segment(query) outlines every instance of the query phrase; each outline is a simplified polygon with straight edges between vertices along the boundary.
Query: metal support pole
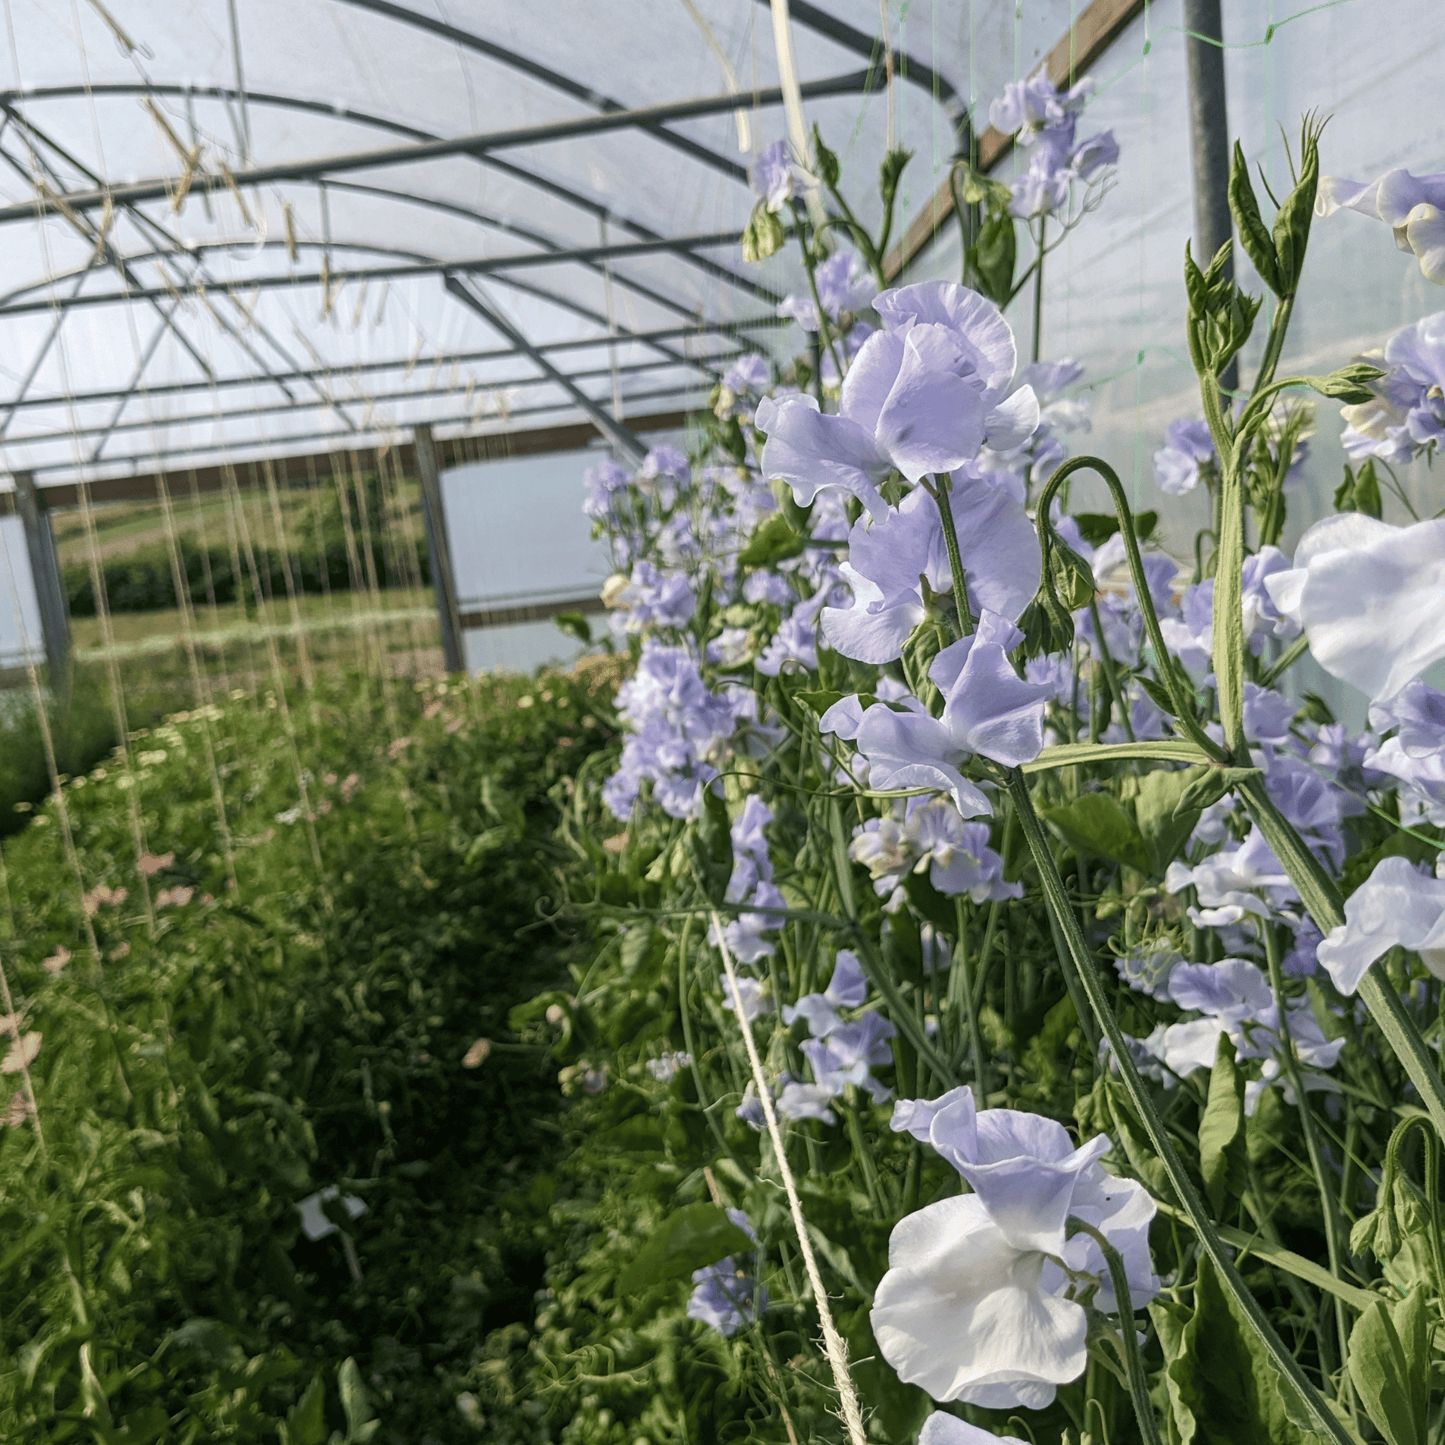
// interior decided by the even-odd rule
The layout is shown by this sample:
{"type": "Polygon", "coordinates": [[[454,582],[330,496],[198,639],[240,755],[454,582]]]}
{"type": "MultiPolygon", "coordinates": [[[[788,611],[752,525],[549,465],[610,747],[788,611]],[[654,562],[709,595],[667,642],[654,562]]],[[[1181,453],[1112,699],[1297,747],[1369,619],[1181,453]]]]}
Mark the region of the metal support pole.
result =
{"type": "Polygon", "coordinates": [[[31,473],[15,473],[16,509],[22,520],[40,619],[52,694],[68,697],[70,635],[69,616],[47,508],[31,473]]]}
{"type": "Polygon", "coordinates": [[[430,425],[420,424],[414,428],[414,440],[424,523],[429,553],[431,575],[436,597],[445,670],[450,674],[463,672],[465,668],[462,641],[462,626],[443,506],[438,463],[430,425]]]}
{"type": "MultiPolygon", "coordinates": [[[[1226,106],[1224,57],[1220,0],[1184,0],[1194,201],[1196,261],[1205,269],[1221,246],[1233,235],[1228,199],[1231,152],[1226,106]]],[[[1227,393],[1237,387],[1237,364],[1232,360],[1219,380],[1227,393]]]]}

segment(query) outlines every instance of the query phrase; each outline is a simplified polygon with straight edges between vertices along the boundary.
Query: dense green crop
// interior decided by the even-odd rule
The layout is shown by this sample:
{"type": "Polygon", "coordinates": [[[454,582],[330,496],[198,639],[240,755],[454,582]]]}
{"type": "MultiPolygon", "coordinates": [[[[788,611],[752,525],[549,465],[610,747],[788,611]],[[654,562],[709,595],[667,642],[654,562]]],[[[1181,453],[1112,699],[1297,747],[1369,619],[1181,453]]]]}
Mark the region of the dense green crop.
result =
{"type": "MultiPolygon", "coordinates": [[[[582,677],[379,690],[354,678],[293,700],[289,717],[315,831],[303,811],[285,716],[273,694],[179,717],[132,739],[133,787],[118,754],[62,790],[80,881],[69,861],[54,798],[7,847],[4,961],[22,1031],[43,1038],[30,1066],[40,1123],[0,1129],[0,1412],[6,1440],[258,1440],[320,1441],[333,1426],[360,1441],[371,1410],[386,1441],[474,1438],[457,1398],[486,1331],[529,1318],[544,1263],[533,1236],[498,1208],[555,1148],[555,1080],[538,1051],[508,1041],[507,1009],[557,977],[573,940],[548,919],[568,854],[553,841],[557,806],[579,761],[606,735],[606,687],[582,677]],[[346,1230],[312,1242],[301,1232],[297,1201],[333,1184],[367,1208],[346,1230]],[[217,819],[206,734],[216,756],[238,886],[228,889],[226,847],[217,819]],[[134,796],[148,854],[139,870],[129,802],[134,796]]],[[[5,1078],[13,1126],[25,1117],[20,1075],[5,1078]]]]}

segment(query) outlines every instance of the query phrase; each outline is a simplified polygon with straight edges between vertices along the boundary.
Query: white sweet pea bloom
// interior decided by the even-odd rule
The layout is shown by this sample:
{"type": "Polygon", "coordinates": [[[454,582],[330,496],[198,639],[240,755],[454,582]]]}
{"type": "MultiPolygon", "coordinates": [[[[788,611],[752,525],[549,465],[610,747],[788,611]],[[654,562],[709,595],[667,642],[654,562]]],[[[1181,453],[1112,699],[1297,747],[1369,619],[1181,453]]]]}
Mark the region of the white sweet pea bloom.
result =
{"type": "Polygon", "coordinates": [[[955,1417],[936,1411],[928,1418],[918,1436],[918,1445],[1025,1445],[1015,1436],[998,1436],[986,1430],[955,1417]]]}
{"type": "Polygon", "coordinates": [[[1044,1408],[1053,1401],[1058,1386],[1076,1378],[1086,1364],[1087,1317],[1083,1306],[1069,1297],[1071,1271],[1101,1278],[1095,1304],[1103,1310],[1118,1310],[1100,1249],[1087,1235],[1068,1238],[1067,1221],[1072,1215],[1099,1229],[1121,1253],[1130,1287],[1129,1313],[1147,1303],[1159,1289],[1150,1261],[1147,1234],[1156,1207],[1141,1184],[1108,1175],[1097,1160],[1110,1144],[1103,1134],[1076,1148],[1062,1125],[1045,1117],[1004,1109],[978,1111],[970,1089],[958,1088],[934,1101],[904,1100],[896,1104],[892,1127],[928,1142],[963,1175],[975,1193],[939,1201],[900,1221],[890,1238],[889,1269],[877,1290],[871,1320],[880,1351],[905,1382],[918,1384],[938,1401],[958,1400],[988,1408],[1044,1408]]]}
{"type": "Polygon", "coordinates": [[[1370,876],[1345,903],[1346,922],[1334,928],[1318,947],[1318,959],[1342,994],[1353,995],[1370,965],[1396,945],[1417,953],[1428,970],[1438,978],[1445,978],[1445,880],[1415,869],[1404,857],[1395,856],[1381,860],[1370,876]]]}
{"type": "Polygon", "coordinates": [[[1344,513],[1319,521],[1306,532],[1296,551],[1293,569],[1277,571],[1264,582],[1280,613],[1305,629],[1312,654],[1325,670],[1363,691],[1374,701],[1390,698],[1445,654],[1445,519],[1434,519],[1400,528],[1359,513],[1344,513]]]}

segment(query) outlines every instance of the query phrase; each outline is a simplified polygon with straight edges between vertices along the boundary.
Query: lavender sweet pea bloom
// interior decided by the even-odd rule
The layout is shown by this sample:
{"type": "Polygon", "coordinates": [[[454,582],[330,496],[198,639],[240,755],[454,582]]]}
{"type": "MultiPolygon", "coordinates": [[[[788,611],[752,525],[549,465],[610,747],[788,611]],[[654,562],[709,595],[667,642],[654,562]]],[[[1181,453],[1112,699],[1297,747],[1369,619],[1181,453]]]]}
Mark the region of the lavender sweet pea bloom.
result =
{"type": "Polygon", "coordinates": [[[770,369],[766,358],[756,353],[751,353],[737,360],[724,375],[723,386],[736,396],[748,391],[760,395],[770,382],[770,369]]]}
{"type": "Polygon", "coordinates": [[[837,955],[835,969],[824,992],[800,996],[795,1005],[784,1005],[782,1012],[783,1024],[790,1025],[798,1018],[804,1018],[814,1038],[824,1038],[844,1025],[836,1010],[860,1006],[867,996],[868,986],[857,956],[849,950],[840,950],[837,955]]]}
{"type": "Polygon", "coordinates": [[[858,257],[853,252],[839,251],[818,266],[815,277],[819,298],[825,311],[835,320],[843,311],[855,311],[869,304],[876,290],[871,279],[861,267],[858,257]]]}
{"type": "MultiPolygon", "coordinates": [[[[920,577],[933,592],[952,593],[952,581],[941,519],[934,499],[920,489],[878,520],[860,518],[849,535],[849,561],[839,569],[855,594],[851,608],[824,608],[821,617],[824,634],[839,652],[861,661],[879,664],[899,658],[907,638],[926,615],[920,577]]],[[[964,479],[953,483],[952,502],[970,609],[974,616],[986,609],[1014,622],[1038,590],[1042,558],[1035,530],[1022,505],[1001,489],[964,479]]]]}
{"type": "Polygon", "coordinates": [[[922,711],[896,712],[880,702],[862,711],[856,695],[833,705],[821,720],[822,730],[853,739],[868,768],[869,786],[878,789],[930,788],[950,793],[964,817],[991,815],[992,809],[984,795],[958,770],[971,754],[979,754],[1011,768],[1035,758],[1043,747],[1043,711],[1050,689],[1020,679],[1006,656],[1023,636],[1008,620],[984,611],[976,632],[940,651],[929,672],[944,698],[943,718],[936,719],[922,711]]]}
{"type": "Polygon", "coordinates": [[[1439,449],[1445,434],[1445,312],[1433,314],[1391,335],[1382,352],[1367,353],[1362,359],[1386,367],[1386,374],[1371,384],[1375,397],[1366,403],[1341,407],[1341,417],[1346,423],[1341,439],[1348,456],[1355,462],[1372,455],[1393,465],[1407,463],[1419,455],[1439,449]]]}
{"type": "Polygon", "coordinates": [[[796,194],[797,171],[788,158],[786,141],[780,139],[763,149],[756,158],[750,173],[750,180],[753,190],[765,200],[768,211],[776,213],[796,194]]]}
{"type": "Polygon", "coordinates": [[[1346,922],[1334,928],[1318,946],[1317,958],[1342,994],[1353,995],[1369,965],[1396,945],[1417,953],[1428,970],[1438,978],[1445,978],[1445,880],[1417,870],[1406,858],[1396,856],[1383,859],[1368,878],[1345,903],[1346,922]]]}
{"type": "Polygon", "coordinates": [[[808,505],[822,488],[838,487],[859,497],[877,519],[887,514],[876,486],[895,468],[911,483],[932,472],[950,472],[975,458],[985,443],[1002,449],[1020,444],[1037,428],[1038,401],[1027,386],[1009,394],[1017,355],[1011,330],[994,303],[961,286],[940,282],[919,284],[882,293],[873,303],[886,328],[868,337],[843,382],[838,416],[822,414],[813,398],[797,396],[759,407],[757,425],[768,437],[761,460],[765,476],[788,481],[800,505],[808,505]]]}
{"type": "Polygon", "coordinates": [[[1185,495],[1198,485],[1201,465],[1215,460],[1215,447],[1207,423],[1198,420],[1180,419],[1170,424],[1166,433],[1165,446],[1154,454],[1155,476],[1159,489],[1169,496],[1185,495]]]}
{"type": "Polygon", "coordinates": [[[1345,207],[1382,220],[1392,228],[1398,249],[1416,255],[1422,274],[1432,282],[1445,285],[1445,173],[1417,177],[1402,169],[1396,169],[1367,184],[1330,177],[1322,177],[1316,207],[1318,214],[1327,215],[1345,207]]]}
{"type": "MultiPolygon", "coordinates": [[[[692,1273],[695,1286],[688,1303],[687,1317],[709,1325],[728,1338],[769,1306],[767,1293],[731,1256],[692,1273]]],[[[757,1235],[744,1211],[729,1208],[726,1212],[731,1222],[756,1242],[757,1235]]],[[[756,1254],[749,1262],[749,1268],[756,1270],[756,1254]]]]}
{"type": "Polygon", "coordinates": [[[1400,528],[1358,513],[1345,513],[1319,521],[1306,532],[1296,551],[1294,568],[1271,575],[1264,583],[1281,614],[1304,627],[1312,654],[1325,670],[1365,692],[1374,702],[1389,698],[1445,654],[1445,519],[1434,519],[1400,528]]]}

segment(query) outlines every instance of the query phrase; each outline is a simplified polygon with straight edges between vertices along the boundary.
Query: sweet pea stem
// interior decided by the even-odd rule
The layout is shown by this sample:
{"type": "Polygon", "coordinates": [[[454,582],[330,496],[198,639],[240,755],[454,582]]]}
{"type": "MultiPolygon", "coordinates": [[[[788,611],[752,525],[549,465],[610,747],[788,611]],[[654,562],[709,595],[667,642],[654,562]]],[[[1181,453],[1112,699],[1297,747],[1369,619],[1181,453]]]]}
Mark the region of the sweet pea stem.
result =
{"type": "Polygon", "coordinates": [[[956,608],[962,635],[970,635],[975,629],[975,621],[968,603],[965,571],[963,567],[949,495],[950,479],[947,475],[937,475],[932,485],[925,481],[925,487],[935,499],[939,510],[950,567],[956,608]]]}
{"type": "Polygon", "coordinates": [[[827,1356],[831,1368],[850,1445],[866,1445],[866,1435],[859,1400],[850,1373],[847,1346],[834,1321],[807,1230],[807,1226],[768,1084],[751,1025],[744,1012],[735,964],[724,938],[723,923],[715,909],[710,914],[713,941],[721,958],[760,1103],[784,1187],[797,1240],[817,1308],[827,1356]]]}
{"type": "Polygon", "coordinates": [[[1075,1217],[1068,1220],[1069,1233],[1086,1233],[1099,1247],[1107,1264],[1120,1318],[1120,1343],[1134,1410],[1145,1445],[1162,1445],[1148,1383],[1134,1330],[1132,1300],[1126,1270],[1120,1255],[1097,1228],[1075,1217]]]}
{"type": "Polygon", "coordinates": [[[1350,1436],[1299,1365],[1240,1276],[1168,1132],[1129,1051],[1127,1039],[1116,1018],[1033,805],[1026,777],[1020,768],[1008,772],[1008,791],[1040,877],[1045,901],[1064,944],[1062,964],[1077,980],[1110,1046],[1112,1061],[1179,1201],[1228,1291],[1276,1366],[1301,1399],[1322,1435],[1340,1445],[1351,1445],[1350,1436]]]}

